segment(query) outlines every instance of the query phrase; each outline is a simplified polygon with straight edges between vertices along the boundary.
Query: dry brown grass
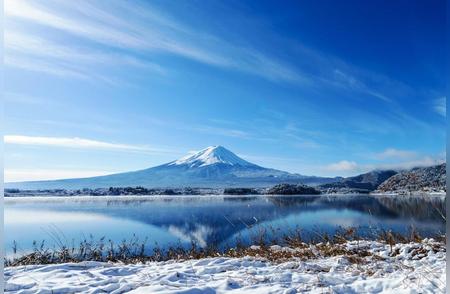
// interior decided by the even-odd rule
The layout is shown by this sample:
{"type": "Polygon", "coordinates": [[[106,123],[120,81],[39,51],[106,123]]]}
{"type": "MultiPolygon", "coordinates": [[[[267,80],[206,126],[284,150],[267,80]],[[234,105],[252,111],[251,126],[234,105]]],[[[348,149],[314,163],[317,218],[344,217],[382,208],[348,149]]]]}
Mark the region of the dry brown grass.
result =
{"type": "MultiPolygon", "coordinates": [[[[282,236],[275,238],[277,229],[271,228],[264,228],[251,238],[250,244],[254,244],[258,247],[246,245],[238,236],[234,247],[220,248],[215,243],[203,248],[194,242],[188,247],[184,247],[180,244],[164,250],[157,246],[152,252],[148,253],[146,249],[147,240],[140,240],[136,237],[118,243],[102,238],[95,240],[92,236],[80,242],[77,246],[73,245],[69,246],[58,240],[59,247],[51,250],[44,242],[38,243],[34,241],[33,252],[10,259],[5,259],[5,266],[14,266],[36,264],[46,264],[87,261],[96,261],[134,263],[153,261],[184,260],[223,256],[228,257],[238,257],[251,256],[265,259],[274,262],[282,262],[293,259],[298,259],[304,261],[322,257],[345,256],[351,264],[360,264],[365,262],[365,257],[372,256],[374,260],[381,260],[381,257],[374,255],[365,248],[359,246],[355,249],[349,249],[344,245],[349,241],[358,241],[368,239],[360,237],[357,229],[353,228],[340,229],[332,236],[322,233],[316,232],[316,237],[304,242],[302,231],[298,229],[292,230],[282,236]],[[276,251],[271,245],[281,245],[276,251]]],[[[379,231],[378,235],[370,238],[389,245],[391,249],[391,256],[395,256],[400,253],[398,249],[394,250],[395,244],[402,243],[416,242],[420,243],[423,239],[417,232],[413,231],[405,235],[394,233],[390,231],[379,231]]],[[[434,237],[443,245],[436,245],[432,250],[436,252],[445,247],[445,236],[439,236],[434,237]]],[[[425,254],[426,248],[418,246],[412,254],[419,258],[425,254]]]]}

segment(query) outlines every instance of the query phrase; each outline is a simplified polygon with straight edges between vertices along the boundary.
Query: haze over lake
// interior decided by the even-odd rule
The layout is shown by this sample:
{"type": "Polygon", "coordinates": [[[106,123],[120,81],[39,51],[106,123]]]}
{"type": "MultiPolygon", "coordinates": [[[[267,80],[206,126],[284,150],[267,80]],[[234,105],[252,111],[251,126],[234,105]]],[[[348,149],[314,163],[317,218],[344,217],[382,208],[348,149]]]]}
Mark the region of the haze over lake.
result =
{"type": "Polygon", "coordinates": [[[61,242],[67,245],[75,244],[91,236],[96,240],[104,237],[117,243],[124,239],[132,239],[134,234],[141,240],[147,239],[147,250],[153,249],[156,244],[164,249],[174,245],[190,246],[191,240],[203,247],[213,243],[221,246],[234,245],[238,238],[247,243],[263,229],[275,229],[276,235],[300,228],[305,239],[317,237],[317,233],[333,234],[340,227],[358,227],[360,234],[369,236],[381,230],[391,230],[396,232],[407,233],[412,226],[424,236],[432,236],[445,232],[445,222],[442,214],[445,213],[445,197],[403,197],[356,195],[350,196],[302,196],[170,196],[156,197],[152,196],[96,197],[39,197],[5,198],[5,241],[7,255],[11,255],[14,241],[18,244],[18,255],[32,249],[33,241],[45,241],[48,246],[58,246],[61,242]]]}

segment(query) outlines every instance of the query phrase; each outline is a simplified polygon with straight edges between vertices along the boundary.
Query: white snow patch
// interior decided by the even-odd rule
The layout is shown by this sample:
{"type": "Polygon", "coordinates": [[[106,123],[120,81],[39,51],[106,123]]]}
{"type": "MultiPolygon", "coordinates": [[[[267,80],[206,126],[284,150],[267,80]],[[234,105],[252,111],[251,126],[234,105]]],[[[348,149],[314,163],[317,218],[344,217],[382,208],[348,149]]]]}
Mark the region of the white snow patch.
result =
{"type": "MultiPolygon", "coordinates": [[[[126,265],[118,263],[87,262],[29,266],[7,267],[4,272],[6,293],[180,293],[341,293],[445,293],[445,250],[432,252],[433,240],[426,240],[421,243],[397,244],[393,246],[393,251],[398,249],[400,253],[392,257],[390,245],[370,241],[348,242],[345,246],[349,249],[364,248],[384,258],[365,257],[366,263],[352,265],[344,255],[303,261],[294,259],[281,263],[271,263],[265,260],[253,257],[233,258],[218,257],[177,262],[173,261],[126,265]],[[428,250],[418,250],[422,256],[417,255],[413,250],[421,247],[428,250]]],[[[282,250],[285,248],[273,246],[271,250],[282,250]]]]}
{"type": "Polygon", "coordinates": [[[188,155],[170,163],[167,165],[187,165],[191,167],[202,167],[218,163],[222,163],[230,165],[251,166],[255,165],[242,159],[230,151],[225,148],[221,146],[210,146],[192,155],[188,155]]]}

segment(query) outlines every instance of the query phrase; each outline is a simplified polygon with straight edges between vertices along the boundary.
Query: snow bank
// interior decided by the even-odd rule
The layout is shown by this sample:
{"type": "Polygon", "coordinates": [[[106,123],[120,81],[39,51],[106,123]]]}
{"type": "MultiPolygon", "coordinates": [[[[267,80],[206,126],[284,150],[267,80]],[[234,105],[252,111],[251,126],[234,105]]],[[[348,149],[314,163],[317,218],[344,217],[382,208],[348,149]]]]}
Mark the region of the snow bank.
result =
{"type": "MultiPolygon", "coordinates": [[[[305,261],[294,259],[278,263],[271,263],[257,257],[229,258],[225,257],[208,258],[197,260],[158,262],[128,265],[96,262],[69,263],[63,264],[11,267],[5,268],[5,293],[163,293],[297,293],[301,292],[318,293],[445,293],[445,248],[430,240],[426,240],[422,243],[398,244],[391,249],[389,245],[369,241],[349,242],[345,245],[348,249],[357,248],[366,248],[375,255],[364,258],[364,262],[352,264],[346,256],[321,257],[305,261]]],[[[297,250],[293,248],[274,246],[269,250],[297,250]]],[[[252,250],[258,250],[259,246],[254,246],[252,250]]]]}

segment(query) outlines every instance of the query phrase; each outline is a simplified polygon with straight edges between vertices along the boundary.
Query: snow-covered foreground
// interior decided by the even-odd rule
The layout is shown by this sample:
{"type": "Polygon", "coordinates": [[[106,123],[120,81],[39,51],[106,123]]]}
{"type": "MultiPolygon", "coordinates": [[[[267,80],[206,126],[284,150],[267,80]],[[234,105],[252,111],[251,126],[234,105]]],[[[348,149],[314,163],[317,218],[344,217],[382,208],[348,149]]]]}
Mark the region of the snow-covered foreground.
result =
{"type": "MultiPolygon", "coordinates": [[[[393,246],[392,251],[389,245],[373,242],[349,242],[343,246],[350,248],[365,248],[374,255],[363,258],[362,262],[352,263],[344,256],[320,257],[304,261],[292,258],[280,263],[272,263],[257,257],[228,258],[224,257],[209,258],[197,260],[158,262],[131,265],[91,262],[9,267],[5,269],[5,293],[226,293],[394,293],[445,293],[445,249],[430,240],[426,240],[422,243],[398,244],[393,246]]],[[[280,251],[304,250],[272,246],[270,251],[280,251]]],[[[254,251],[259,250],[258,246],[253,246],[254,251]]]]}

